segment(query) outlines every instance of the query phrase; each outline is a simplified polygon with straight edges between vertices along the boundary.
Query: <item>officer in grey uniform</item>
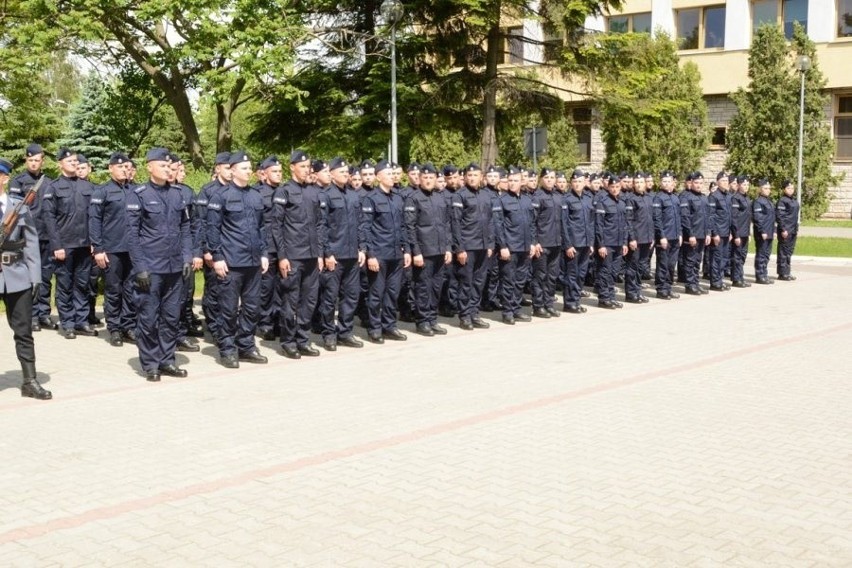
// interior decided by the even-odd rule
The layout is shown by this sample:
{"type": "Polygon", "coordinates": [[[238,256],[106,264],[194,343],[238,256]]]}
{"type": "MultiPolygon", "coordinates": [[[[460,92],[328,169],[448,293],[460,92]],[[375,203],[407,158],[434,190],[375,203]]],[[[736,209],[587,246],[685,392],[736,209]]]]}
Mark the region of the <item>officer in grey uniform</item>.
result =
{"type": "MultiPolygon", "coordinates": [[[[17,221],[0,248],[0,295],[5,306],[8,323],[13,332],[17,357],[21,365],[23,377],[21,392],[22,396],[45,400],[53,398],[51,392],[43,388],[36,379],[35,357],[31,318],[33,297],[41,282],[41,273],[39,243],[33,219],[26,205],[20,208],[17,221]]],[[[22,196],[5,194],[4,189],[9,180],[12,164],[4,159],[0,159],[0,217],[5,222],[22,196]]]]}

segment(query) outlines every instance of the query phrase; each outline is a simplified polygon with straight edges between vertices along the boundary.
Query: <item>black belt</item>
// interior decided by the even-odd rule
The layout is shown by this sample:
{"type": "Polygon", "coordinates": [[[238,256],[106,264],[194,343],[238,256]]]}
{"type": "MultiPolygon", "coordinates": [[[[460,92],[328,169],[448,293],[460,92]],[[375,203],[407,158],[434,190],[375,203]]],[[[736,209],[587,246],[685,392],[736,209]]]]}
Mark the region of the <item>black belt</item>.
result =
{"type": "Polygon", "coordinates": [[[5,265],[10,265],[22,260],[24,256],[22,252],[12,251],[5,251],[0,252],[0,264],[5,265]]]}
{"type": "Polygon", "coordinates": [[[19,251],[24,248],[26,243],[25,239],[21,239],[12,241],[9,240],[5,241],[2,246],[2,251],[19,251]]]}

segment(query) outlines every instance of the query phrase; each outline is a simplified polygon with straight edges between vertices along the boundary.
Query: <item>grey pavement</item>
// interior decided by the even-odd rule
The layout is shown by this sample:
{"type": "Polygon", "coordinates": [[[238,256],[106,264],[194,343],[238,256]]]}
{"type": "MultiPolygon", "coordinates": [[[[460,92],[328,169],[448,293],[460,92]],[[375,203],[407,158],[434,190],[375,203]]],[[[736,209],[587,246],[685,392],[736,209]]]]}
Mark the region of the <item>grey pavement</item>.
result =
{"type": "Polygon", "coordinates": [[[822,226],[818,227],[800,226],[798,235],[801,236],[831,238],[847,238],[852,239],[852,228],[848,227],[836,227],[822,226]]]}
{"type": "Polygon", "coordinates": [[[270,342],[261,343],[271,364],[227,370],[215,363],[212,346],[182,359],[191,376],[150,385],[138,374],[135,347],[111,348],[103,337],[66,340],[51,331],[36,334],[40,376],[56,399],[46,402],[20,398],[10,330],[0,327],[4,375],[0,375],[0,480],[0,566],[852,566],[852,375],[850,371],[852,263],[795,262],[798,281],[605,311],[590,307],[588,314],[467,332],[451,327],[449,335],[329,353],[295,362],[278,356],[270,342]]]}

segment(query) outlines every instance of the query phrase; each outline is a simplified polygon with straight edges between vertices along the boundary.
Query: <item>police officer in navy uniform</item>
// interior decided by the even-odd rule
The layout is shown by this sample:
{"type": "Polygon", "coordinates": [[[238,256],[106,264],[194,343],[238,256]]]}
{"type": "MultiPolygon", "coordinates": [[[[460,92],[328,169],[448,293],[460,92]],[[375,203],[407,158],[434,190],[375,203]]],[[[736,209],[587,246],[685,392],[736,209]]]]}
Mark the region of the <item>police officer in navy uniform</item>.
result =
{"type": "Polygon", "coordinates": [[[193,223],[200,237],[198,245],[203,259],[203,267],[204,287],[202,301],[202,309],[208,330],[214,338],[218,337],[220,327],[218,292],[219,279],[213,268],[212,254],[206,244],[206,225],[207,205],[211,198],[228,186],[231,178],[230,169],[230,152],[220,152],[215,156],[214,171],[213,179],[202,187],[194,199],[193,210],[193,223]]]}
{"type": "Polygon", "coordinates": [[[133,295],[134,290],[127,235],[126,197],[131,190],[127,182],[127,168],[129,159],[124,153],[114,152],[109,159],[110,181],[95,188],[90,201],[89,212],[89,234],[95,265],[104,271],[105,279],[104,304],[104,312],[110,344],[114,346],[122,346],[125,340],[135,343],[136,314],[133,295]]]}
{"type": "Polygon", "coordinates": [[[556,175],[554,169],[544,167],[541,171],[539,186],[532,195],[532,203],[535,213],[534,218],[536,251],[532,259],[532,273],[531,286],[533,310],[533,316],[544,318],[557,317],[562,314],[554,308],[554,297],[556,284],[559,279],[565,248],[563,244],[562,212],[563,200],[562,194],[555,190],[556,175]]]}
{"type": "Polygon", "coordinates": [[[187,211],[188,205],[177,188],[171,186],[168,181],[170,174],[169,151],[164,148],[153,148],[146,153],[147,168],[150,179],[146,184],[136,187],[127,197],[128,234],[127,239],[136,287],[137,313],[137,345],[140,363],[148,381],[158,382],[163,374],[176,377],[186,377],[188,372],[175,364],[176,341],[183,302],[183,279],[191,272],[192,252],[190,220],[187,211]]]}
{"type": "Polygon", "coordinates": [[[652,198],[645,190],[645,173],[640,171],[633,175],[633,192],[625,195],[625,207],[628,226],[628,252],[625,258],[625,302],[640,304],[650,301],[642,293],[642,267],[646,259],[650,257],[650,251],[653,240],[653,215],[652,198]]]}
{"type": "Polygon", "coordinates": [[[262,172],[263,180],[257,185],[264,207],[264,215],[266,227],[267,245],[267,256],[273,269],[267,271],[261,275],[260,312],[258,322],[258,334],[265,340],[273,340],[278,336],[281,302],[277,266],[277,255],[272,234],[272,213],[274,193],[281,184],[283,172],[281,164],[277,157],[272,155],[265,158],[259,165],[259,172],[262,172]]]}
{"type": "MultiPolygon", "coordinates": [[[[38,289],[41,279],[40,256],[38,238],[33,218],[27,206],[22,204],[16,223],[0,249],[0,294],[6,310],[6,318],[13,333],[16,354],[22,369],[23,379],[21,389],[22,396],[44,400],[52,399],[52,393],[41,386],[36,377],[34,342],[32,332],[32,305],[34,292],[38,289]]],[[[26,194],[8,194],[4,192],[13,166],[8,160],[0,159],[0,220],[4,221],[26,194]]]]}
{"type": "Polygon", "coordinates": [[[709,228],[707,198],[702,192],[703,184],[703,177],[700,172],[695,172],[688,190],[682,193],[680,198],[681,208],[681,223],[683,234],[683,243],[682,247],[686,249],[685,260],[685,293],[692,295],[700,295],[706,293],[699,283],[701,264],[704,249],[711,241],[709,228]]]}
{"type": "MultiPolygon", "coordinates": [[[[508,325],[514,325],[516,321],[530,321],[532,317],[522,312],[521,306],[524,284],[524,275],[529,271],[524,271],[523,267],[529,265],[533,257],[539,254],[536,239],[535,215],[532,196],[521,191],[521,170],[511,165],[508,170],[508,187],[506,192],[502,193],[494,208],[492,216],[496,249],[498,253],[501,280],[499,288],[501,293],[502,321],[508,325]]],[[[557,212],[561,217],[561,209],[557,212]]]]}
{"type": "Polygon", "coordinates": [[[731,289],[724,281],[724,277],[727,255],[725,251],[729,250],[729,243],[732,227],[731,196],[728,191],[729,187],[728,178],[726,172],[720,172],[717,176],[717,189],[707,197],[710,214],[709,220],[711,236],[710,253],[710,276],[711,284],[710,289],[714,291],[725,291],[731,289]]]}
{"type": "MultiPolygon", "coordinates": [[[[501,310],[499,287],[500,283],[499,266],[496,255],[492,255],[487,261],[488,265],[488,269],[486,273],[486,280],[483,290],[480,306],[482,311],[490,312],[497,310],[501,310]]],[[[499,187],[501,180],[501,168],[491,165],[486,168],[485,173],[485,188],[482,190],[491,195],[492,200],[496,206],[500,198],[501,192],[499,187]]]]}
{"type": "Polygon", "coordinates": [[[320,352],[309,344],[312,317],[317,304],[319,288],[319,272],[323,265],[323,244],[327,237],[322,232],[326,229],[320,217],[326,214],[326,202],[317,185],[310,184],[311,162],[307,154],[297,149],[290,156],[291,179],[276,190],[273,200],[273,219],[272,224],[273,238],[278,254],[278,269],[281,275],[280,287],[282,303],[280,322],[282,355],[292,359],[298,359],[302,356],[319,356],[320,352]]]}
{"type": "Polygon", "coordinates": [[[319,276],[323,282],[319,305],[320,323],[324,349],[335,352],[338,344],[354,348],[361,348],[364,344],[354,336],[354,321],[360,293],[360,270],[366,261],[366,256],[359,249],[358,235],[361,210],[361,200],[356,190],[349,187],[349,166],[343,158],[336,157],[328,164],[331,182],[324,192],[323,198],[327,205],[327,213],[320,218],[326,226],[323,232],[326,238],[323,244],[323,257],[324,269],[319,276]],[[338,317],[335,322],[335,309],[338,317]]]}
{"type": "Polygon", "coordinates": [[[445,199],[436,189],[437,171],[433,164],[425,163],[420,167],[419,188],[405,200],[404,216],[407,236],[412,256],[412,289],[414,294],[416,333],[426,336],[443,335],[447,333],[446,329],[438,324],[438,304],[444,281],[444,272],[452,259],[450,242],[451,238],[448,210],[445,199]]]}
{"type": "Polygon", "coordinates": [[[51,183],[42,198],[42,216],[57,264],[56,275],[56,301],[63,337],[73,339],[79,334],[97,337],[98,333],[88,322],[89,310],[89,279],[92,261],[88,229],[88,214],[89,204],[94,188],[90,182],[78,179],[76,153],[63,147],[57,154],[61,172],[60,177],[51,183]]]}
{"type": "Polygon", "coordinates": [[[591,195],[584,190],[584,173],[578,169],[571,174],[570,189],[564,196],[563,223],[563,238],[565,250],[563,287],[563,312],[579,314],[587,312],[586,308],[580,304],[583,293],[583,287],[587,274],[595,237],[595,211],[591,195]]]}
{"type": "Polygon", "coordinates": [[[785,180],[782,185],[782,194],[776,203],[777,239],[777,279],[784,281],[792,281],[797,278],[791,274],[791,259],[795,249],[799,223],[798,219],[800,205],[795,198],[795,188],[791,180],[785,180]]]}
{"type": "Polygon", "coordinates": [[[731,199],[732,229],[732,236],[730,244],[730,271],[733,287],[744,288],[752,286],[744,279],[744,267],[748,252],[748,245],[751,227],[752,202],[748,195],[749,187],[749,179],[745,176],[735,177],[733,181],[737,188],[736,192],[732,192],[731,199]]]}
{"type": "Polygon", "coordinates": [[[622,303],[615,301],[615,284],[617,271],[619,264],[617,260],[624,257],[628,251],[628,231],[625,201],[619,198],[621,190],[619,177],[611,176],[605,194],[598,199],[595,209],[595,230],[596,276],[595,288],[598,295],[598,306],[607,309],[622,308],[622,303]]]}
{"type": "Polygon", "coordinates": [[[211,197],[207,206],[206,241],[213,258],[215,272],[219,280],[219,300],[222,327],[217,341],[221,364],[227,368],[239,368],[239,360],[254,363],[267,363],[267,358],[259,353],[255,343],[254,335],[259,315],[261,275],[268,270],[267,243],[262,200],[258,190],[250,186],[252,166],[249,156],[244,150],[230,154],[231,181],[224,190],[211,197]]]}
{"type": "Polygon", "coordinates": [[[494,241],[492,218],[492,210],[495,206],[491,195],[481,190],[480,186],[482,175],[481,167],[471,162],[464,170],[465,185],[453,195],[451,214],[452,246],[455,259],[454,263],[456,276],[458,283],[458,306],[460,327],[465,330],[488,328],[489,324],[479,317],[480,304],[488,267],[488,260],[493,253],[494,241]]]}
{"type": "MultiPolygon", "coordinates": [[[[444,272],[444,281],[439,302],[439,315],[446,317],[455,317],[458,313],[458,282],[455,267],[451,264],[444,272]]],[[[445,182],[445,188],[441,193],[445,200],[452,229],[452,202],[455,195],[459,188],[459,177],[458,168],[453,164],[445,164],[442,168],[442,172],[445,182]]]]}
{"type": "Polygon", "coordinates": [[[405,234],[403,200],[393,189],[393,167],[385,160],[378,162],[375,169],[379,187],[361,201],[362,211],[359,229],[359,249],[365,254],[368,271],[369,285],[367,304],[369,317],[368,338],[372,343],[383,343],[384,339],[403,341],[408,338],[398,329],[396,311],[401,282],[402,270],[411,264],[410,246],[405,234]]]}
{"type": "Polygon", "coordinates": [[[660,177],[661,190],[655,193],[652,202],[656,261],[655,272],[655,279],[656,297],[665,300],[677,299],[680,295],[671,291],[682,242],[682,224],[680,216],[681,207],[679,199],[674,192],[674,178],[671,171],[662,171],[660,177]]]}
{"type": "Polygon", "coordinates": [[[764,286],[774,282],[768,278],[768,262],[770,257],[776,222],[775,208],[770,199],[771,186],[768,180],[762,179],[758,181],[759,193],[752,205],[752,217],[756,252],[754,265],[755,271],[755,282],[764,286]]]}

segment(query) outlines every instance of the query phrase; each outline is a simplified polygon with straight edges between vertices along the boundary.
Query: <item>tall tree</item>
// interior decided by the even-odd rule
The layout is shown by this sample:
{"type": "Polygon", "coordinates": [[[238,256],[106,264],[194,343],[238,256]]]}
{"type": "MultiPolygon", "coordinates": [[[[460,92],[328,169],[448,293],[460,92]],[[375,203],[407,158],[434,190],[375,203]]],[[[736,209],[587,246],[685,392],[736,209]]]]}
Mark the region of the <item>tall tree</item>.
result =
{"type": "Polygon", "coordinates": [[[68,122],[62,138],[57,141],[57,145],[68,147],[86,156],[95,171],[105,170],[111,153],[114,147],[109,135],[109,128],[102,119],[102,111],[106,104],[108,96],[106,85],[98,75],[92,72],[87,80],[81,95],[80,101],[72,107],[68,116],[68,122]]]}
{"type": "Polygon", "coordinates": [[[827,188],[839,182],[838,178],[831,175],[830,166],[833,155],[833,148],[825,119],[824,109],[827,101],[821,91],[825,86],[825,80],[818,68],[814,46],[797,23],[792,43],[788,44],[781,29],[775,25],[764,25],[757,30],[749,54],[748,89],[740,89],[732,95],[738,111],[730,123],[727,136],[729,155],[725,166],[731,170],[770,180],[777,196],[779,186],[784,179],[796,180],[798,145],[800,77],[795,67],[797,54],[801,53],[811,58],[811,69],[805,73],[805,126],[803,204],[803,214],[811,218],[819,216],[827,209],[827,188]]]}

